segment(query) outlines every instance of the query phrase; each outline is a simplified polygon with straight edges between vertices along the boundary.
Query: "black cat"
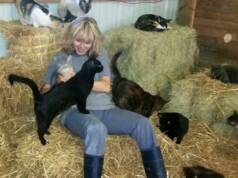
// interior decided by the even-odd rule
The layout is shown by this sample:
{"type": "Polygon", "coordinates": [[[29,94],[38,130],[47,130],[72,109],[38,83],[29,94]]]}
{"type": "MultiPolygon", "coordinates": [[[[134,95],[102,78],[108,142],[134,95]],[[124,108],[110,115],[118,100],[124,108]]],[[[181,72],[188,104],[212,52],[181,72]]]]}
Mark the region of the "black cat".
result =
{"type": "Polygon", "coordinates": [[[200,166],[194,166],[190,167],[184,167],[183,170],[186,178],[225,178],[224,175],[221,174],[216,172],[213,170],[200,166]]]}
{"type": "Polygon", "coordinates": [[[121,108],[136,112],[145,116],[148,117],[152,114],[153,111],[161,109],[166,102],[166,101],[161,98],[159,94],[154,96],[147,92],[142,89],[144,88],[141,87],[136,83],[121,76],[121,75],[117,67],[117,60],[121,54],[122,52],[123,51],[118,51],[113,57],[111,61],[112,72],[114,77],[113,79],[112,86],[112,98],[116,105],[120,107],[121,108]]]}
{"type": "Polygon", "coordinates": [[[41,94],[36,83],[31,79],[20,76],[14,74],[10,74],[8,79],[12,86],[16,82],[24,83],[29,86],[32,90],[34,98],[34,110],[36,117],[37,124],[38,130],[38,135],[41,142],[44,146],[46,144],[46,140],[44,138],[44,134],[48,133],[48,129],[54,117],[71,106],[76,104],[79,111],[83,113],[88,114],[89,112],[86,108],[86,100],[93,86],[95,74],[100,72],[104,69],[100,62],[96,59],[97,55],[93,53],[89,58],[83,65],[80,71],[76,73],[77,74],[65,82],[62,82],[53,86],[47,93],[41,94]]]}
{"type": "Polygon", "coordinates": [[[168,24],[171,20],[172,19],[166,19],[160,16],[152,14],[143,14],[145,15],[141,15],[136,21],[135,24],[135,28],[145,31],[154,31],[161,32],[165,30],[169,29],[168,24]]]}
{"type": "Polygon", "coordinates": [[[233,114],[227,118],[227,123],[233,127],[237,127],[238,129],[238,116],[237,111],[233,111],[233,114]]]}
{"type": "Polygon", "coordinates": [[[180,144],[183,138],[188,131],[189,125],[189,121],[186,117],[179,113],[173,112],[169,112],[165,113],[158,113],[158,117],[159,121],[158,126],[163,133],[167,135],[170,139],[174,140],[176,137],[176,143],[179,144],[180,144]]]}
{"type": "Polygon", "coordinates": [[[238,83],[238,66],[230,65],[212,65],[210,71],[211,78],[219,80],[225,83],[238,83]]]}

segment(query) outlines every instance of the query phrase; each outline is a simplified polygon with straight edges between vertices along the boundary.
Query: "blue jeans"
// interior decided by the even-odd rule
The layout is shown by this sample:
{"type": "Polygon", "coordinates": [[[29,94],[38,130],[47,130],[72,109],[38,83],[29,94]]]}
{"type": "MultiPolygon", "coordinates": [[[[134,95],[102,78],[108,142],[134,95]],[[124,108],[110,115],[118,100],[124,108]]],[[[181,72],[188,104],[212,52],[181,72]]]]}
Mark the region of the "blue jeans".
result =
{"type": "Polygon", "coordinates": [[[139,147],[141,151],[151,149],[157,146],[155,138],[151,124],[149,120],[145,117],[136,113],[116,107],[106,110],[91,110],[89,114],[83,114],[79,112],[76,107],[72,107],[62,115],[64,122],[64,126],[70,130],[74,134],[80,137],[84,140],[84,152],[89,155],[94,155],[99,156],[104,155],[105,144],[106,138],[108,134],[129,135],[135,140],[139,147]]]}

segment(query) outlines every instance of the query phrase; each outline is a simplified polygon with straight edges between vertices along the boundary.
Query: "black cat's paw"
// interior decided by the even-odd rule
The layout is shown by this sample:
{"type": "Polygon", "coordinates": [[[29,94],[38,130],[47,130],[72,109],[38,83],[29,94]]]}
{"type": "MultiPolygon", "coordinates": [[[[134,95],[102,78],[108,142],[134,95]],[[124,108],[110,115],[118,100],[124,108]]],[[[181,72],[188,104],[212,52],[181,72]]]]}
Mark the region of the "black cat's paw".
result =
{"type": "Polygon", "coordinates": [[[41,143],[42,145],[46,145],[47,142],[46,141],[44,138],[40,138],[41,143]]]}
{"type": "Polygon", "coordinates": [[[14,83],[14,77],[11,73],[8,77],[8,80],[12,86],[14,83]]]}
{"type": "Polygon", "coordinates": [[[46,131],[45,134],[49,135],[52,134],[48,131],[46,131]]]}

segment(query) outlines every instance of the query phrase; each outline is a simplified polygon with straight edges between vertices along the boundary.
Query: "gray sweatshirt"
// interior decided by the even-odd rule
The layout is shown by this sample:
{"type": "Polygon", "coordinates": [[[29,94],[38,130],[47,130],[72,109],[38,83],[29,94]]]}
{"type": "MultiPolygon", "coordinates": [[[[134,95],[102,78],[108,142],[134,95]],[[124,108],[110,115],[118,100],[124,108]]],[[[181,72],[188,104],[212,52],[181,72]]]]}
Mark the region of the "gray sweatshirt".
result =
{"type": "MultiPolygon", "coordinates": [[[[91,91],[91,92],[88,97],[87,100],[86,108],[89,110],[104,110],[109,109],[115,107],[115,106],[112,100],[111,94],[106,92],[101,92],[91,91]]],[[[44,76],[44,82],[52,86],[56,83],[56,75],[58,70],[61,65],[65,64],[66,61],[69,55],[62,51],[61,51],[55,55],[52,61],[49,65],[44,76]]],[[[110,67],[108,55],[105,49],[103,49],[99,55],[97,59],[102,63],[103,67],[104,67],[102,72],[96,74],[94,80],[98,80],[102,78],[103,76],[107,76],[111,77],[110,67]]],[[[71,55],[71,64],[75,72],[78,72],[81,68],[83,63],[88,59],[88,55],[79,55],[75,53],[74,53],[72,54],[71,55]]]]}

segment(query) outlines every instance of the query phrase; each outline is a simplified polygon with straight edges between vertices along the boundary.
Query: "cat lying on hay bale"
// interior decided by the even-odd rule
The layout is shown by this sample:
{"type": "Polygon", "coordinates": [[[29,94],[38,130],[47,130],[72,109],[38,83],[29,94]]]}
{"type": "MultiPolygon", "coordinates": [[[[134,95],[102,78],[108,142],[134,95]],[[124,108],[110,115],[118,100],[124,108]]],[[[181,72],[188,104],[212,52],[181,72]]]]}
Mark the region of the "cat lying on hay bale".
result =
{"type": "Polygon", "coordinates": [[[138,17],[138,18],[135,23],[135,28],[145,31],[152,31],[161,32],[167,30],[171,28],[168,24],[172,19],[167,19],[162,17],[158,15],[152,14],[145,14],[138,17]]]}
{"type": "Polygon", "coordinates": [[[47,92],[43,94],[41,94],[36,83],[31,79],[16,75],[10,74],[8,79],[12,86],[15,82],[19,82],[28,85],[32,90],[34,98],[34,109],[38,128],[38,132],[39,138],[42,144],[45,145],[46,141],[44,138],[44,134],[49,133],[48,130],[52,122],[54,117],[76,103],[79,111],[80,112],[87,114],[90,112],[86,110],[86,100],[93,86],[95,74],[102,71],[103,67],[100,62],[96,59],[97,55],[93,53],[89,58],[83,65],[81,70],[74,76],[67,81],[57,84],[53,87],[47,92]]]}

